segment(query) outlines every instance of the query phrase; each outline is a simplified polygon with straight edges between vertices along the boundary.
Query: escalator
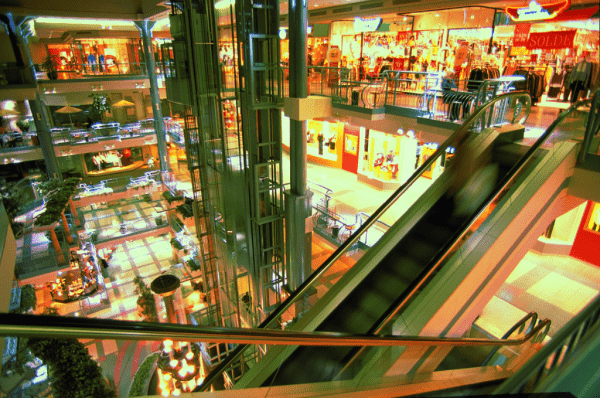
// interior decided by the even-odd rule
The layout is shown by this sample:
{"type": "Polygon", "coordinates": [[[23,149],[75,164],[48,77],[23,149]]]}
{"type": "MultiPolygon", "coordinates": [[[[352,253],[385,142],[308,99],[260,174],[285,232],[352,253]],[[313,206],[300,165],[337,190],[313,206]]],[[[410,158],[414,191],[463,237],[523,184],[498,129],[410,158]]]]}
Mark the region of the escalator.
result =
{"type": "MultiPolygon", "coordinates": [[[[374,334],[377,326],[404,296],[415,288],[417,283],[424,278],[439,253],[452,242],[459,228],[471,215],[460,217],[450,217],[454,204],[450,197],[442,195],[400,241],[352,291],[320,324],[315,330],[325,332],[341,332],[357,334],[374,334]]],[[[351,347],[298,347],[279,367],[276,372],[264,382],[262,386],[321,382],[333,380],[339,375],[356,350],[351,347]]],[[[492,160],[499,165],[498,182],[506,177],[515,164],[531,148],[507,140],[500,136],[491,142],[492,160]]],[[[343,378],[352,378],[360,368],[360,365],[345,369],[343,378]]],[[[478,137],[483,144],[490,141],[489,137],[478,137]]],[[[546,150],[540,149],[533,156],[537,157],[544,154],[546,150]]]]}
{"type": "MultiPolygon", "coordinates": [[[[548,150],[541,147],[557,125],[553,124],[533,147],[519,144],[519,133],[483,128],[491,125],[481,122],[479,133],[472,139],[477,142],[481,153],[491,151],[492,161],[498,164],[498,186],[472,214],[461,217],[448,217],[453,208],[452,200],[444,195],[448,185],[443,174],[413,207],[389,230],[395,243],[391,249],[381,250],[383,245],[375,245],[372,251],[378,253],[366,260],[374,263],[373,268],[364,267],[360,259],[343,283],[352,281],[343,293],[339,290],[327,298],[332,305],[326,304],[306,313],[295,329],[370,335],[390,334],[390,319],[399,316],[399,310],[413,297],[418,296],[425,280],[430,281],[453,252],[470,228],[485,215],[489,215],[495,204],[510,208],[511,202],[500,198],[518,180],[541,164],[548,169],[556,168],[563,160],[549,161],[548,150]],[[369,270],[356,279],[360,271],[353,271],[361,266],[369,270]]],[[[352,379],[367,363],[358,357],[362,350],[357,347],[299,347],[292,350],[270,352],[255,365],[249,367],[243,363],[249,363],[245,353],[241,361],[242,369],[237,374],[249,373],[235,384],[235,388],[290,385],[352,379]]],[[[276,327],[282,314],[290,308],[315,280],[323,276],[324,270],[340,258],[354,242],[350,242],[337,250],[325,264],[310,277],[275,313],[270,315],[261,326],[267,328],[276,327]]],[[[493,108],[490,103],[479,109],[431,158],[444,151],[447,146],[456,144],[462,132],[471,131],[475,120],[488,119],[493,112],[486,112],[486,108],[493,108]]],[[[240,346],[228,360],[221,364],[207,377],[203,389],[221,372],[233,369],[235,358],[240,358],[246,347],[240,346]]],[[[406,184],[412,184],[431,163],[425,163],[406,184]]],[[[391,206],[387,201],[371,218],[375,220],[391,206]]],[[[494,102],[501,104],[504,99],[517,100],[519,93],[512,93],[494,102]]],[[[403,186],[392,196],[396,199],[406,191],[403,186]]],[[[574,150],[572,145],[564,151],[570,159],[574,150]]],[[[354,235],[359,236],[367,229],[360,228],[354,235]]],[[[512,211],[518,212],[521,205],[514,205],[512,211]]],[[[529,106],[528,100],[520,104],[529,106]]],[[[515,123],[517,111],[511,122],[515,123]]]]}

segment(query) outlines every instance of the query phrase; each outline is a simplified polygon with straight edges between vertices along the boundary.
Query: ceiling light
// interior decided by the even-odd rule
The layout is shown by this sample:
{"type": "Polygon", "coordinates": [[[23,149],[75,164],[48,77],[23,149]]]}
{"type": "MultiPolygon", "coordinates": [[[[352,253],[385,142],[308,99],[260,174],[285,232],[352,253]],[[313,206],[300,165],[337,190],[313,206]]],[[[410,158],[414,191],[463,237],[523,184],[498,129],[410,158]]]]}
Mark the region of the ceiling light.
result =
{"type": "Polygon", "coordinates": [[[405,15],[403,18],[403,21],[407,21],[407,17],[405,15]]]}
{"type": "Polygon", "coordinates": [[[36,23],[61,24],[91,25],[99,25],[103,26],[107,25],[116,26],[129,26],[133,27],[134,25],[132,21],[118,20],[95,19],[71,18],[48,17],[39,17],[34,19],[36,23]]]}
{"type": "Polygon", "coordinates": [[[437,12],[436,11],[435,17],[439,17],[441,15],[437,12]]]}

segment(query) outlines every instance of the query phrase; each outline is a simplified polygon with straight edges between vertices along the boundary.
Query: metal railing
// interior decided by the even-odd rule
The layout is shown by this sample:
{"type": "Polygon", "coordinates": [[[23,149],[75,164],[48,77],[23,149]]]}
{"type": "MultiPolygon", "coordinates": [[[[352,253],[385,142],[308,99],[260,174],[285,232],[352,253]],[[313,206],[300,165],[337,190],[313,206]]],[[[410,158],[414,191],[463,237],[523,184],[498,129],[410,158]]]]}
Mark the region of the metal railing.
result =
{"type": "MultiPolygon", "coordinates": [[[[102,76],[127,75],[146,75],[146,67],[145,63],[119,63],[105,62],[103,63],[84,63],[82,64],[72,63],[64,65],[55,65],[54,70],[58,79],[62,80],[69,79],[96,78],[102,76]]],[[[36,69],[41,72],[36,73],[38,80],[52,80],[48,72],[42,70],[41,66],[37,64],[36,69]]]]}
{"type": "Polygon", "coordinates": [[[121,177],[103,180],[96,184],[91,184],[81,183],[78,187],[73,197],[76,199],[85,197],[110,194],[111,193],[123,192],[127,190],[138,191],[138,193],[146,193],[155,190],[161,182],[161,174],[157,171],[150,171],[139,177],[121,177]]]}
{"type": "MultiPolygon", "coordinates": [[[[153,119],[149,119],[127,124],[122,126],[118,123],[110,123],[92,126],[91,128],[87,129],[55,128],[51,129],[51,137],[55,145],[82,145],[102,140],[135,138],[143,136],[147,136],[155,134],[154,123],[153,119]]],[[[173,137],[179,137],[182,133],[181,127],[177,123],[165,118],[165,129],[167,133],[173,137]]]]}
{"type": "Polygon", "coordinates": [[[531,331],[521,338],[503,340],[480,338],[449,338],[414,336],[378,336],[331,332],[304,332],[276,330],[195,326],[125,321],[105,319],[94,319],[15,314],[4,314],[0,319],[0,335],[22,337],[96,339],[120,339],[140,341],[153,341],[166,339],[185,342],[206,342],[248,344],[327,346],[425,346],[516,346],[532,340],[536,341],[545,338],[550,321],[546,319],[534,327],[531,331]]]}
{"type": "MultiPolygon", "coordinates": [[[[364,233],[374,226],[401,196],[402,197],[421,176],[427,170],[445,153],[447,147],[454,145],[464,137],[472,128],[475,123],[482,127],[490,127],[486,123],[490,108],[498,106],[504,107],[507,100],[515,106],[519,103],[518,112],[511,113],[510,118],[514,120],[521,116],[518,121],[525,122],[531,108],[531,101],[528,94],[521,92],[513,92],[498,96],[474,112],[462,126],[437,149],[435,153],[426,160],[405,183],[400,186],[373,214],[370,218],[366,221],[335,250],[333,254],[316,270],[283,302],[260,324],[259,328],[269,329],[280,328],[291,321],[294,315],[289,312],[293,305],[303,302],[311,294],[319,280],[349,251],[353,249],[364,233]]],[[[202,386],[202,391],[207,388],[224,372],[235,366],[235,362],[241,359],[245,361],[259,358],[265,352],[265,348],[259,346],[255,348],[246,346],[239,346],[207,376],[202,386]],[[248,348],[249,352],[245,353],[248,348]]],[[[326,290],[320,290],[317,299],[323,296],[326,290]]],[[[364,255],[366,251],[359,254],[364,255]]]]}
{"type": "Polygon", "coordinates": [[[39,145],[39,142],[37,138],[37,134],[16,132],[7,133],[0,136],[0,151],[5,152],[9,152],[23,149],[29,147],[34,147],[39,145]]]}

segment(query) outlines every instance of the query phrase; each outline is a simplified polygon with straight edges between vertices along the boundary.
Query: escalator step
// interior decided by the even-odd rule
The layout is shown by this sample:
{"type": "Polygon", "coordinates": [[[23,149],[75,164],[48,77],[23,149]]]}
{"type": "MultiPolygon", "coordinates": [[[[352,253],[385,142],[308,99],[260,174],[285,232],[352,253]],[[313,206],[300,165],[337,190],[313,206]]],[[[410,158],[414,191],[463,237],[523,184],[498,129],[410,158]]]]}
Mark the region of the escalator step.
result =
{"type": "Polygon", "coordinates": [[[405,241],[403,245],[403,250],[405,254],[409,257],[416,259],[420,264],[427,264],[439,250],[439,246],[435,245],[430,241],[423,240],[416,237],[408,237],[405,241]]]}

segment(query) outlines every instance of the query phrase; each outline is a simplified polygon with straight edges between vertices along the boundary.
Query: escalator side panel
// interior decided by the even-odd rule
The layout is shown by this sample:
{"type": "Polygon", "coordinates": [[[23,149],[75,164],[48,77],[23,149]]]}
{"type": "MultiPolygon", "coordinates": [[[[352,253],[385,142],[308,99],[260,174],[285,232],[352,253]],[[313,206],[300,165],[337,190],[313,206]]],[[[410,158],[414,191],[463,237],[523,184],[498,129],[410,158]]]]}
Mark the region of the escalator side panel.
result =
{"type": "MultiPolygon", "coordinates": [[[[548,153],[523,175],[474,234],[466,241],[457,254],[446,264],[408,308],[403,312],[402,317],[395,325],[394,334],[416,333],[421,335],[451,337],[461,337],[467,332],[481,311],[496,293],[523,257],[535,244],[550,222],[564,211],[563,201],[570,201],[567,192],[569,177],[573,170],[577,152],[576,144],[565,142],[557,146],[553,153],[548,153]]],[[[409,353],[404,353],[386,370],[383,363],[378,364],[379,371],[387,375],[396,375],[408,372],[432,372],[445,356],[441,350],[433,354],[413,361],[409,353]]],[[[540,314],[540,318],[552,318],[552,314],[540,314]]],[[[378,377],[371,372],[368,377],[378,377]]]]}

